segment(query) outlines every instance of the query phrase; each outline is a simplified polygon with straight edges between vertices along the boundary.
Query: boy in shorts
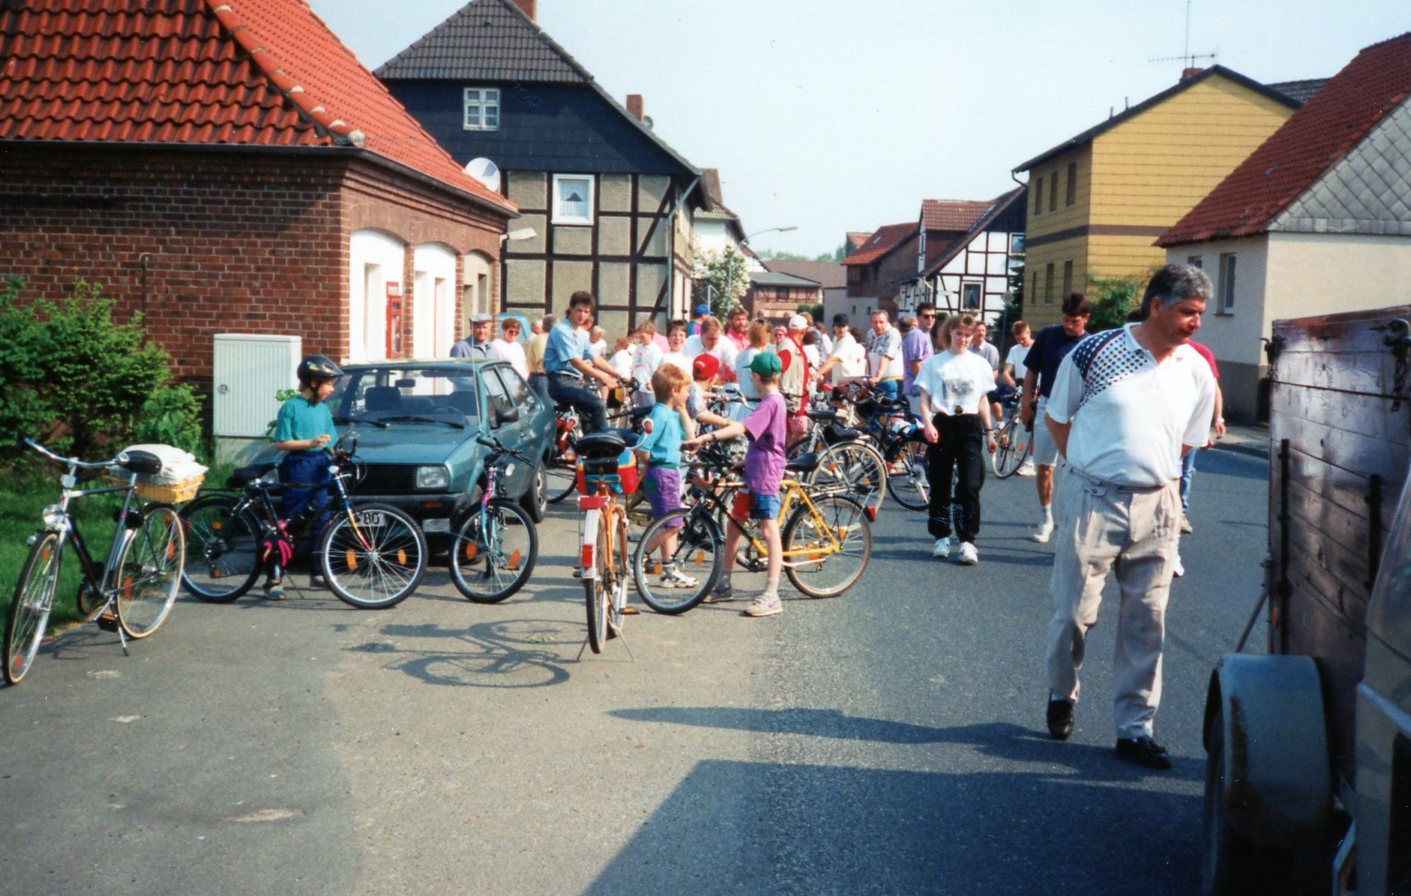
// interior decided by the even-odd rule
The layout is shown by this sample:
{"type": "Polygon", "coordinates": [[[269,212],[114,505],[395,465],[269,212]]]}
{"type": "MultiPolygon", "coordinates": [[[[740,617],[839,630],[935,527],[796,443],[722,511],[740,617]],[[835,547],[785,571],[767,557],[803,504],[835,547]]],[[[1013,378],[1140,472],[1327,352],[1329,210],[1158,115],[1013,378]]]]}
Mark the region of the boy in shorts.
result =
{"type": "MultiPolygon", "coordinates": [[[[653,519],[660,519],[680,507],[681,480],[679,470],[683,437],[695,432],[685,408],[691,384],[685,373],[673,365],[665,365],[652,374],[652,386],[656,401],[644,427],[646,433],[633,449],[647,466],[643,487],[650,502],[653,519]]],[[[677,531],[684,521],[677,520],[675,526],[664,526],[643,549],[643,557],[649,557],[659,546],[662,550],[663,571],[660,579],[662,586],[670,588],[695,588],[699,583],[676,568],[674,559],[677,545],[677,531]]]]}
{"type": "MultiPolygon", "coordinates": [[[[787,407],[777,385],[782,366],[777,354],[762,352],[754,357],[749,366],[753,383],[760,397],[759,405],[745,420],[731,423],[710,433],[687,440],[682,447],[694,448],[708,441],[726,440],[744,435],[748,440],[743,480],[746,489],[736,495],[732,516],[738,521],[747,516],[759,523],[768,551],[767,588],[742,612],[751,617],[779,615],[783,610],[777,589],[783,562],[777,516],[780,508],[779,491],[786,465],[787,407]]],[[[722,581],[706,601],[715,602],[733,599],[731,578],[742,532],[739,526],[729,526],[724,554],[728,563],[722,581]]]]}

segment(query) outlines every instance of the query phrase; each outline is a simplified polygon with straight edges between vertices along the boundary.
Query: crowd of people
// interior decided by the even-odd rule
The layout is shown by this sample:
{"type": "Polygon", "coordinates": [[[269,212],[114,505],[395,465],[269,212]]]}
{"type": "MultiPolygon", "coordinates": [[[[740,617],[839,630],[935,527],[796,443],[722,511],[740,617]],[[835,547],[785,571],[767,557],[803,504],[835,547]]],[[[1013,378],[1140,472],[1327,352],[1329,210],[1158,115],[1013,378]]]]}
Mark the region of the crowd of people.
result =
{"type": "MultiPolygon", "coordinates": [[[[506,319],[496,340],[489,315],[472,316],[470,335],[451,350],[455,357],[499,357],[511,362],[543,398],[575,406],[590,433],[605,427],[607,391],[632,383],[631,403],[651,408],[652,432],[638,447],[648,472],[645,482],[655,517],[679,507],[681,452],[717,439],[746,438],[746,485],[734,513],[757,520],[770,549],[766,589],[743,612],[754,617],[780,614],[777,504],[786,446],[804,432],[813,389],[856,382],[884,400],[908,403],[928,444],[930,556],[976,566],[987,453],[997,450],[995,430],[1007,404],[1017,403],[1021,422],[1032,431],[1033,453],[1018,473],[1034,478],[1039,508],[1032,541],[1055,546],[1050,588],[1056,609],[1048,630],[1046,723],[1052,737],[1066,741],[1072,730],[1087,633],[1096,622],[1104,581],[1113,573],[1120,584],[1114,705],[1117,756],[1154,769],[1170,768],[1169,756],[1153,738],[1152,724],[1160,697],[1165,608],[1172,577],[1183,575],[1178,541],[1191,527],[1186,515],[1195,452],[1225,434],[1214,357],[1193,339],[1210,293],[1210,280],[1198,268],[1174,264],[1157,271],[1127,326],[1089,335],[1090,307],[1081,292],[1064,297],[1060,321],[1033,334],[1023,320],[1010,326],[1011,348],[1002,359],[983,320],[963,311],[939,319],[935,306],[925,302],[893,321],[885,310],[871,313],[865,333],[844,314],[834,315],[828,327],[801,312],[776,325],[733,306],[722,321],[700,304],[691,320],[670,320],[663,335],[651,319],[616,340],[610,354],[601,328],[593,326],[594,298],[586,291],[573,294],[564,320],[543,317],[522,349],[516,319],[506,319]],[[703,398],[713,387],[735,383],[749,410],[735,421],[710,414],[703,398]]],[[[664,587],[697,586],[667,561],[661,574],[664,587]]],[[[734,599],[729,570],[707,601],[734,599]]],[[[671,557],[671,533],[649,548],[671,557]]]]}

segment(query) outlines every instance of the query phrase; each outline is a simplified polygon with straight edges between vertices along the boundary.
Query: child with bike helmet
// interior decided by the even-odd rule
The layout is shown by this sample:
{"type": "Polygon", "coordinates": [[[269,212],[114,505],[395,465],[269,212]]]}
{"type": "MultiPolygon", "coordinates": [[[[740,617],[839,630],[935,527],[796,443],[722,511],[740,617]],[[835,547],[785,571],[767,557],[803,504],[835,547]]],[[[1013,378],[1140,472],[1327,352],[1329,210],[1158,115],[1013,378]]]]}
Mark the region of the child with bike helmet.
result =
{"type": "MultiPolygon", "coordinates": [[[[304,358],[297,367],[299,390],[280,407],[273,434],[274,448],[286,452],[279,466],[280,480],[285,486],[281,496],[280,514],[284,521],[301,518],[310,523],[305,532],[317,532],[326,520],[326,507],[331,499],[327,487],[330,480],[327,449],[338,437],[331,412],[325,404],[343,371],[324,355],[313,354],[304,358]]],[[[266,597],[273,600],[283,599],[284,592],[279,575],[280,563],[275,565],[264,588],[266,597]]],[[[322,587],[321,579],[316,574],[311,581],[312,587],[322,587]]],[[[299,544],[308,544],[308,539],[300,539],[299,544]]]]}

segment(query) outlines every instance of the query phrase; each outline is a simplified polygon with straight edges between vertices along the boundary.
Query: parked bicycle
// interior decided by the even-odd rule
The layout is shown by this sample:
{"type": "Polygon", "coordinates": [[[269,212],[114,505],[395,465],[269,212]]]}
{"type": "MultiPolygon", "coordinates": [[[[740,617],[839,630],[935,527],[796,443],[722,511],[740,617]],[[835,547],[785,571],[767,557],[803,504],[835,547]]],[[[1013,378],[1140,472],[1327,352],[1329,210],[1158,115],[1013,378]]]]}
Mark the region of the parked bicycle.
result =
{"type": "Polygon", "coordinates": [[[580,508],[580,570],[585,590],[589,647],[595,653],[601,653],[609,639],[620,636],[626,607],[629,576],[628,516],[620,498],[622,494],[635,492],[639,475],[637,461],[630,450],[637,440],[636,433],[622,430],[611,430],[584,436],[578,440],[580,508]]]}
{"type": "Polygon", "coordinates": [[[42,528],[28,540],[31,546],[17,583],[6,626],[4,646],[4,678],[13,686],[23,679],[40,649],[60,582],[63,548],[67,543],[79,561],[81,577],[78,590],[79,611],[96,614],[100,628],[118,633],[125,656],[128,638],[141,639],[153,634],[167,617],[178,589],[186,552],[183,528],[173,505],[163,502],[142,503],[148,493],[179,498],[199,487],[200,479],[169,486],[147,485],[140,477],[158,474],[163,468],[159,457],[146,451],[127,451],[110,460],[91,462],[59,455],[26,436],[20,442],[66,470],[60,477],[61,495],[59,503],[44,508],[42,528]],[[72,509],[74,502],[100,494],[122,494],[122,502],[116,516],[117,524],[105,563],[100,567],[89,552],[72,509]],[[122,484],[84,489],[78,488],[79,472],[110,469],[122,484]]]}
{"type": "Polygon", "coordinates": [[[534,467],[535,460],[507,447],[495,435],[477,437],[477,441],[492,450],[485,462],[486,480],[477,506],[454,527],[449,552],[449,568],[452,582],[467,599],[480,603],[499,603],[520,590],[527,581],[536,563],[538,548],[538,533],[533,521],[516,501],[498,496],[496,485],[501,466],[515,459],[534,467]]]}
{"type": "MultiPolygon", "coordinates": [[[[675,615],[692,609],[713,590],[728,563],[737,562],[748,571],[763,571],[768,551],[755,521],[738,521],[730,515],[730,498],[744,483],[728,474],[728,457],[702,449],[689,476],[688,505],[657,519],[644,531],[632,563],[634,582],[644,602],[657,612],[675,615]],[[677,548],[672,558],[680,572],[697,582],[695,589],[663,588],[659,583],[661,565],[642,548],[656,541],[656,532],[665,527],[678,527],[677,548]],[[742,531],[744,547],[739,558],[724,558],[725,529],[727,525],[742,531]]],[[[780,513],[783,568],[789,581],[803,594],[816,598],[838,596],[857,582],[869,562],[872,540],[869,515],[866,507],[848,494],[846,485],[820,486],[792,478],[783,480],[780,513]]],[[[806,455],[789,462],[786,471],[805,476],[815,459],[806,455]]]]}
{"type": "Polygon", "coordinates": [[[426,570],[428,555],[426,539],[414,519],[395,506],[377,503],[355,504],[350,495],[363,473],[355,458],[357,438],[346,434],[329,455],[330,517],[320,532],[312,531],[320,511],[313,505],[293,521],[279,518],[276,501],[281,489],[273,460],[236,469],[227,486],[242,494],[211,494],[192,503],[182,511],[193,558],[181,576],[186,588],[201,600],[214,603],[232,602],[249,591],[262,571],[280,579],[299,539],[314,540],[313,558],[332,593],[351,606],[363,609],[384,609],[398,604],[414,591],[426,570]]]}
{"type": "MultiPolygon", "coordinates": [[[[566,402],[554,402],[555,434],[545,466],[546,497],[549,503],[559,503],[575,491],[578,462],[577,442],[584,436],[581,418],[576,408],[566,402]]],[[[633,409],[624,402],[609,416],[609,428],[635,428],[650,411],[650,407],[633,409]]],[[[632,379],[619,379],[620,387],[626,395],[631,395],[636,387],[632,379]]]]}
{"type": "MultiPolygon", "coordinates": [[[[1033,430],[1025,426],[1020,416],[1020,394],[1016,393],[1003,402],[1003,418],[996,428],[997,449],[991,456],[992,469],[997,477],[1003,479],[1013,475],[1033,456],[1033,430]]],[[[1042,425],[1042,421],[1035,421],[1035,425],[1042,425]]]]}

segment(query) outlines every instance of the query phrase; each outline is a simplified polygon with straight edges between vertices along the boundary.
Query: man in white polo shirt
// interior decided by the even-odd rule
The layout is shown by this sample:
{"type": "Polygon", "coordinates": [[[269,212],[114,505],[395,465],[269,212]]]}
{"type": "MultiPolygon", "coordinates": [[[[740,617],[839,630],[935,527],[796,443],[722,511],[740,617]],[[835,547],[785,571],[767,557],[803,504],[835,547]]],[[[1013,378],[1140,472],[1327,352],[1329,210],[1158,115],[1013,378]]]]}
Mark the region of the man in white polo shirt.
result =
{"type": "Polygon", "coordinates": [[[1047,632],[1048,728],[1054,739],[1066,740],[1071,733],[1087,633],[1096,622],[1105,579],[1114,567],[1120,590],[1114,663],[1116,756],[1153,769],[1171,768],[1168,752],[1153,739],[1153,720],[1160,700],[1164,617],[1182,514],[1178,490],[1182,454],[1206,444],[1216,389],[1208,363],[1186,343],[1197,331],[1212,287],[1200,268],[1170,264],[1154,274],[1143,301],[1150,311],[1144,322],[1090,336],[1077,344],[1059,366],[1043,420],[1068,465],[1058,484],[1055,505],[1055,558],[1051,585],[1056,610],[1047,632]]]}

